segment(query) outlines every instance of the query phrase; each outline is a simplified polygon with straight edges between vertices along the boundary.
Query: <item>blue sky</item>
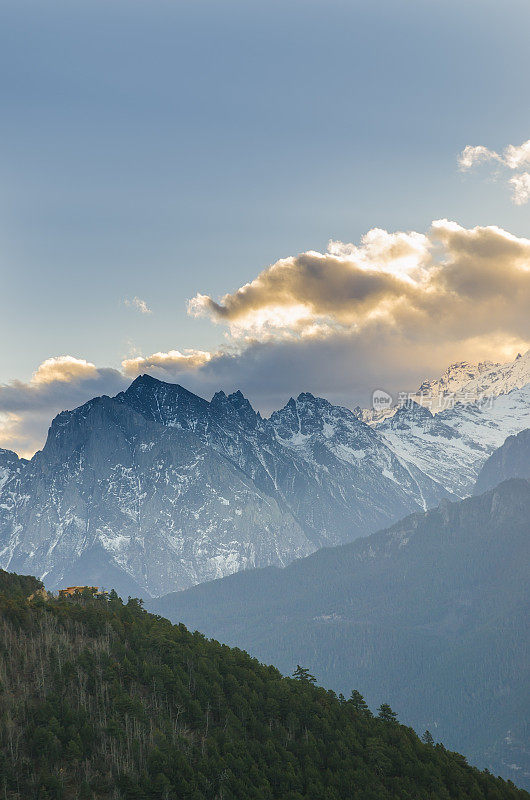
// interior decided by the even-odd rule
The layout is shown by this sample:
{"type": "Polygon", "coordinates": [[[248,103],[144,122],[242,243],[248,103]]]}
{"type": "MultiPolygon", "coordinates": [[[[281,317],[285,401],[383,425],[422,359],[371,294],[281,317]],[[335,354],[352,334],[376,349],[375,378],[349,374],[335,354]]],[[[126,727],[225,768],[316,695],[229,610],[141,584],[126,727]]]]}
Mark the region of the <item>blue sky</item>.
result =
{"type": "Polygon", "coordinates": [[[370,228],[426,232],[432,220],[447,217],[465,227],[497,225],[520,237],[529,234],[529,205],[514,206],[506,185],[483,169],[462,175],[456,158],[464,146],[481,144],[497,150],[529,139],[530,5],[526,0],[459,0],[415,0],[218,2],[175,0],[3,0],[0,12],[0,201],[1,339],[0,382],[25,381],[46,358],[67,355],[117,369],[125,358],[188,348],[214,351],[225,339],[225,327],[186,313],[186,302],[198,292],[216,298],[245,284],[278,259],[309,250],[325,252],[329,238],[356,243],[370,228]],[[153,312],[143,315],[123,302],[138,296],[153,312]]]}

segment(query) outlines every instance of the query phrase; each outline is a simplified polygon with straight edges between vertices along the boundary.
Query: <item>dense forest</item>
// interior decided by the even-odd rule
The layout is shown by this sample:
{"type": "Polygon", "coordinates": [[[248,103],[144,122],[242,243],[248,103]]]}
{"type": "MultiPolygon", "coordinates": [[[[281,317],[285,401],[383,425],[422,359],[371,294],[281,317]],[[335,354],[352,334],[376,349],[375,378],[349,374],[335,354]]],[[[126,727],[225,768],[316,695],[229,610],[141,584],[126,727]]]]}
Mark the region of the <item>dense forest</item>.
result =
{"type": "Polygon", "coordinates": [[[316,685],[308,669],[300,666],[292,678],[284,678],[276,668],[263,665],[241,650],[229,648],[144,611],[140,601],[131,598],[125,605],[115,593],[95,597],[88,590],[73,597],[49,597],[36,579],[0,572],[0,738],[0,799],[5,800],[269,800],[383,800],[394,797],[409,800],[443,800],[451,798],[477,800],[529,799],[530,795],[492,775],[469,766],[462,756],[448,751],[426,732],[422,742],[411,729],[399,724],[389,705],[372,714],[357,691],[347,699],[316,685]]]}

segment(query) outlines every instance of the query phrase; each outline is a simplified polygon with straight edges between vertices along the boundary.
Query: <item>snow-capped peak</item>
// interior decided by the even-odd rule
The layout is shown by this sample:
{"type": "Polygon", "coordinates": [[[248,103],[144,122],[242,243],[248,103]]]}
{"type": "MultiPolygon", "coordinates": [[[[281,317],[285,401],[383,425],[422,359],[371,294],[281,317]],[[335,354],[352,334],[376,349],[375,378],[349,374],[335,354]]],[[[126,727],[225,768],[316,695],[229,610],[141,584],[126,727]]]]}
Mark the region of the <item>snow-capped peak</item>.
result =
{"type": "Polygon", "coordinates": [[[498,396],[520,388],[530,382],[530,350],[523,355],[519,354],[513,361],[498,363],[487,361],[477,363],[463,362],[454,363],[448,367],[440,378],[423,382],[414,396],[415,400],[422,404],[428,401],[434,411],[440,411],[447,407],[445,400],[452,397],[455,402],[475,402],[486,398],[498,396]]]}

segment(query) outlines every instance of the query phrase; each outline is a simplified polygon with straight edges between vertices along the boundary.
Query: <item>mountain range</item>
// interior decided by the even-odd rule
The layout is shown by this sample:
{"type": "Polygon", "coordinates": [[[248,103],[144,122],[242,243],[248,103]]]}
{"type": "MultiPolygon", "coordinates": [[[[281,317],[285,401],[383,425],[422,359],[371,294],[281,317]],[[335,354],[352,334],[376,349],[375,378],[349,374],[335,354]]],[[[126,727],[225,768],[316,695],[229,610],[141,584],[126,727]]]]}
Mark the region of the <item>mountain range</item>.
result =
{"type": "Polygon", "coordinates": [[[382,420],[366,423],[360,414],[305,392],[265,420],[239,391],[228,395],[220,390],[209,402],[179,386],[142,375],[116,397],[97,397],[75,410],[62,412],[52,422],[44,448],[28,461],[0,449],[0,567],[38,575],[51,588],[79,582],[113,586],[124,595],[157,596],[253,567],[283,566],[324,546],[339,545],[384,528],[408,514],[436,506],[442,501],[469,495],[485,459],[510,436],[530,426],[530,361],[528,354],[507,365],[490,365],[483,370],[457,365],[447,373],[458,373],[461,386],[480,375],[481,398],[436,413],[412,400],[382,420]],[[489,384],[492,392],[489,402],[483,402],[489,384]]]}

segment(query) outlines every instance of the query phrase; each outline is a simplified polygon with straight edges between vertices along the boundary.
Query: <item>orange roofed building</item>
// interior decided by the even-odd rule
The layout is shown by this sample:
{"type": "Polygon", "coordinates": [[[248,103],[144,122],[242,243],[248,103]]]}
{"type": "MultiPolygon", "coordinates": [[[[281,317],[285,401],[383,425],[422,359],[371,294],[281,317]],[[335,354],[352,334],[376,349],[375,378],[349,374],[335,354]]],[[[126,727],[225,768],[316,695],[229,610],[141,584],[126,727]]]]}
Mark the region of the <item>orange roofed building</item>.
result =
{"type": "Polygon", "coordinates": [[[90,591],[94,594],[108,594],[104,591],[99,591],[99,586],[90,586],[86,585],[84,586],[71,586],[64,589],[59,590],[59,597],[66,597],[75,595],[77,593],[81,593],[86,590],[90,591]]]}

